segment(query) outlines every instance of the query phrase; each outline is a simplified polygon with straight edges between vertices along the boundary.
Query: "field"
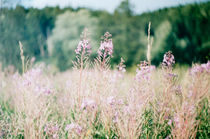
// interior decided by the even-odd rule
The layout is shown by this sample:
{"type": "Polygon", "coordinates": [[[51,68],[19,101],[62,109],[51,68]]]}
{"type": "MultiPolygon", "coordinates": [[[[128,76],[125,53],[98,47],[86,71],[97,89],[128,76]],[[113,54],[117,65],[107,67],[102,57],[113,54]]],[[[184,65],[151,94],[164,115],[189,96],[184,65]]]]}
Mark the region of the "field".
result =
{"type": "Polygon", "coordinates": [[[98,55],[92,63],[88,58],[91,48],[84,32],[83,37],[75,51],[77,55],[77,59],[74,63],[74,69],[62,73],[54,72],[52,68],[43,64],[33,64],[33,60],[25,62],[24,49],[20,41],[20,47],[23,73],[12,73],[10,69],[0,72],[0,138],[67,138],[124,138],[128,139],[143,138],[175,138],[179,139],[186,138],[209,138],[209,121],[210,73],[210,62],[200,65],[195,63],[190,69],[172,68],[175,63],[175,59],[171,51],[165,53],[161,66],[155,67],[150,64],[150,43],[148,43],[147,61],[140,62],[135,73],[127,73],[123,58],[117,68],[111,69],[109,62],[111,60],[113,49],[111,35],[107,32],[104,37],[98,52],[98,55]]]}

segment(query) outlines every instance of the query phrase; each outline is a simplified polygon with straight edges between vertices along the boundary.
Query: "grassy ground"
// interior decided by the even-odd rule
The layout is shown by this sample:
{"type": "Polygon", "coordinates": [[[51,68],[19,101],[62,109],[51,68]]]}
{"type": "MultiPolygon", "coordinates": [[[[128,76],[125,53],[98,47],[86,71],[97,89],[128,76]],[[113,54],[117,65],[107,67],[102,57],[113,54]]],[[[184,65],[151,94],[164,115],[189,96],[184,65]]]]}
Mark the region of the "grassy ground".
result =
{"type": "Polygon", "coordinates": [[[148,71],[141,74],[145,69],[141,67],[140,71],[135,75],[127,73],[121,70],[110,70],[107,68],[102,70],[96,66],[92,69],[84,68],[81,73],[81,69],[77,69],[61,73],[51,73],[49,68],[42,66],[35,66],[21,75],[17,73],[13,74],[6,72],[0,72],[0,138],[129,138],[127,139],[141,138],[209,138],[209,99],[210,79],[209,68],[202,68],[202,66],[195,66],[191,71],[179,68],[172,70],[159,68],[148,71]],[[204,70],[195,70],[199,67],[204,70]]]}

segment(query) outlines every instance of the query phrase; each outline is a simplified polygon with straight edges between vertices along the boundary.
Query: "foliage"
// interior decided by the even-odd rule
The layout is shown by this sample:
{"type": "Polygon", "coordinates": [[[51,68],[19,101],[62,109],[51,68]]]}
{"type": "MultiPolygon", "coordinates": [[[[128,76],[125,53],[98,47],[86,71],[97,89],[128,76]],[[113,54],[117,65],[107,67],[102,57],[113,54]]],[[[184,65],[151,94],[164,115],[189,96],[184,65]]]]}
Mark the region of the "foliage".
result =
{"type": "Polygon", "coordinates": [[[89,32],[91,32],[90,37],[91,41],[91,45],[94,51],[95,49],[96,51],[97,42],[96,44],[97,35],[98,23],[98,19],[91,16],[89,11],[85,10],[82,9],[77,12],[73,12],[67,11],[64,13],[58,16],[55,24],[55,28],[52,31],[52,32],[51,36],[47,39],[48,45],[48,49],[50,57],[52,57],[53,61],[55,61],[56,65],[56,66],[60,68],[60,70],[66,70],[71,64],[72,66],[72,60],[74,59],[75,55],[74,53],[75,47],[80,39],[79,37],[84,28],[88,28],[89,32]],[[64,61],[61,63],[59,62],[64,61]]]}
{"type": "MultiPolygon", "coordinates": [[[[210,15],[209,10],[210,6],[210,2],[199,3],[163,9],[152,12],[144,13],[136,16],[132,11],[132,3],[128,0],[121,3],[116,9],[113,14],[108,13],[105,11],[95,11],[88,9],[74,9],[70,7],[62,9],[58,7],[47,7],[43,9],[26,8],[19,6],[10,9],[5,7],[1,9],[0,18],[0,60],[4,68],[12,65],[18,69],[21,69],[18,50],[18,41],[22,42],[24,47],[24,51],[28,56],[36,58],[36,61],[44,61],[48,64],[53,64],[62,71],[72,66],[71,62],[73,59],[75,43],[79,40],[79,35],[86,25],[92,34],[91,39],[93,50],[101,43],[97,41],[104,32],[109,31],[113,36],[113,42],[115,46],[113,53],[113,58],[111,62],[112,67],[119,62],[121,56],[125,59],[127,68],[130,68],[138,63],[146,57],[145,52],[147,44],[146,39],[149,20],[151,23],[151,37],[153,37],[152,56],[152,64],[159,65],[162,57],[159,55],[163,55],[165,51],[172,50],[179,64],[186,64],[190,65],[196,62],[207,62],[210,56],[209,49],[210,49],[209,34],[210,15]]],[[[93,53],[92,57],[97,55],[93,53]]]]}

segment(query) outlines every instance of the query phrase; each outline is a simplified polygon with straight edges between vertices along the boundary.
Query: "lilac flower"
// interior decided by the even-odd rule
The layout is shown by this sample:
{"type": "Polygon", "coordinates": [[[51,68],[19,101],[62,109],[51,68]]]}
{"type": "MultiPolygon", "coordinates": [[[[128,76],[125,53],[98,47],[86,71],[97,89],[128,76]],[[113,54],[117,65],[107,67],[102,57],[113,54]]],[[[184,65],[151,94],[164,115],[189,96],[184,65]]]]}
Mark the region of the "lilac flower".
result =
{"type": "Polygon", "coordinates": [[[57,124],[56,125],[48,124],[47,124],[44,129],[44,130],[46,133],[47,134],[53,137],[54,138],[58,137],[57,136],[57,134],[59,130],[59,128],[57,124]]]}
{"type": "Polygon", "coordinates": [[[162,66],[167,67],[172,67],[173,65],[174,63],[175,65],[175,60],[174,56],[171,51],[169,51],[164,54],[164,58],[162,64],[162,66]]]}
{"type": "Polygon", "coordinates": [[[54,139],[58,138],[58,135],[57,134],[53,134],[53,138],[56,138],[54,139]]]}
{"type": "Polygon", "coordinates": [[[188,102],[184,102],[183,107],[184,107],[184,111],[191,115],[193,115],[195,111],[195,109],[196,109],[194,105],[191,104],[191,106],[188,102]]]}
{"type": "Polygon", "coordinates": [[[81,134],[82,132],[82,127],[77,124],[73,123],[69,124],[68,124],[65,129],[67,131],[71,130],[76,132],[77,134],[81,134]]]}
{"type": "Polygon", "coordinates": [[[36,93],[49,95],[50,94],[53,92],[52,89],[52,87],[40,85],[41,84],[36,84],[36,86],[34,90],[36,93]]]}
{"type": "Polygon", "coordinates": [[[110,55],[111,56],[113,52],[113,46],[112,39],[108,40],[107,42],[105,41],[103,42],[102,40],[101,43],[99,50],[100,51],[104,50],[105,52],[106,57],[108,55],[110,55]]]}
{"type": "Polygon", "coordinates": [[[177,113],[174,117],[174,121],[177,127],[180,128],[181,128],[181,120],[178,114],[177,113]]]}
{"type": "Polygon", "coordinates": [[[125,105],[123,109],[125,113],[129,113],[128,114],[132,113],[131,107],[127,105],[125,105]]]}
{"type": "Polygon", "coordinates": [[[123,100],[121,99],[117,99],[113,96],[111,96],[107,98],[107,103],[112,106],[117,105],[122,105],[123,104],[123,100]]]}
{"type": "Polygon", "coordinates": [[[123,73],[126,72],[125,66],[126,67],[124,64],[125,60],[124,62],[123,58],[121,58],[121,61],[119,65],[117,65],[118,71],[123,73]]]}
{"type": "Polygon", "coordinates": [[[73,123],[66,125],[65,131],[66,129],[66,131],[71,130],[75,127],[75,124],[73,123]]]}
{"type": "Polygon", "coordinates": [[[86,49],[89,54],[91,53],[91,47],[90,43],[88,39],[88,33],[89,33],[87,28],[85,28],[81,35],[82,40],[80,41],[79,42],[77,47],[75,51],[76,54],[80,54],[80,52],[85,53],[86,51],[86,49]]]}
{"type": "Polygon", "coordinates": [[[91,48],[90,44],[88,40],[84,39],[85,40],[80,41],[78,45],[76,51],[75,49],[76,54],[79,54],[83,49],[85,51],[86,49],[88,53],[91,53],[91,48]]]}
{"type": "Polygon", "coordinates": [[[114,105],[115,103],[115,97],[113,96],[111,96],[107,98],[107,103],[110,105],[114,105]]]}
{"type": "Polygon", "coordinates": [[[46,89],[44,93],[48,94],[48,95],[52,93],[52,90],[48,89],[46,89]]]}
{"type": "Polygon", "coordinates": [[[177,95],[181,95],[182,93],[182,87],[180,85],[177,85],[173,86],[173,88],[177,95]]]}
{"type": "Polygon", "coordinates": [[[81,109],[85,109],[89,108],[92,109],[96,108],[96,104],[94,100],[90,99],[84,99],[81,106],[81,109]]]}
{"type": "Polygon", "coordinates": [[[121,105],[125,103],[124,102],[123,99],[118,99],[117,102],[117,104],[121,105]]]}
{"type": "Polygon", "coordinates": [[[168,126],[169,124],[171,127],[172,123],[172,121],[171,118],[168,122],[168,126]]]}
{"type": "Polygon", "coordinates": [[[201,66],[205,71],[210,72],[210,61],[209,61],[205,64],[201,64],[201,66]]]}
{"type": "Polygon", "coordinates": [[[207,72],[208,74],[210,71],[210,61],[209,61],[205,64],[197,65],[199,64],[197,64],[193,66],[190,70],[190,75],[195,75],[201,73],[207,72]]]}
{"type": "Polygon", "coordinates": [[[40,68],[34,68],[30,70],[23,75],[23,79],[24,79],[22,83],[24,87],[25,86],[29,86],[34,82],[35,82],[36,79],[41,75],[42,75],[42,69],[40,68]]]}
{"type": "Polygon", "coordinates": [[[195,67],[194,65],[190,71],[190,74],[193,75],[197,74],[198,73],[203,73],[204,72],[204,68],[203,67],[199,65],[195,65],[195,67]]]}
{"type": "Polygon", "coordinates": [[[155,69],[155,66],[153,66],[147,65],[149,64],[145,61],[141,62],[141,63],[136,71],[137,72],[136,75],[136,79],[138,82],[147,81],[150,79],[152,71],[156,70],[155,69]]]}
{"type": "Polygon", "coordinates": [[[111,38],[109,37],[113,36],[108,32],[107,32],[104,34],[103,41],[101,41],[100,47],[98,51],[99,56],[103,56],[101,55],[105,56],[103,57],[112,56],[113,50],[113,43],[111,38]]]}
{"type": "Polygon", "coordinates": [[[82,41],[80,41],[75,51],[76,54],[79,54],[82,49],[81,44],[82,46],[82,41]]]}

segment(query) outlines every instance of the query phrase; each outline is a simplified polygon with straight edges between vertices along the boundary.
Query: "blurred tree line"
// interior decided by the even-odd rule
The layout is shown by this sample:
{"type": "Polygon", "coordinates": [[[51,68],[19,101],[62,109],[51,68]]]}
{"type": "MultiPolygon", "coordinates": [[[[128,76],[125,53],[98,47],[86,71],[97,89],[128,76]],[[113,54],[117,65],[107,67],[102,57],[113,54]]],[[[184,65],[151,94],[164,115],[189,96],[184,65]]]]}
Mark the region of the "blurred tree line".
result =
{"type": "MultiPolygon", "coordinates": [[[[30,8],[25,8],[21,6],[17,6],[14,8],[10,8],[2,7],[0,13],[0,61],[3,68],[13,64],[18,69],[22,68],[19,54],[18,40],[22,42],[24,47],[24,54],[30,58],[35,57],[37,62],[40,61],[44,61],[48,64],[52,64],[62,71],[67,69],[72,66],[71,62],[75,57],[75,53],[74,51],[80,39],[80,34],[85,27],[89,28],[91,43],[95,53],[100,44],[100,38],[107,30],[113,35],[114,49],[114,56],[111,62],[113,66],[120,62],[120,56],[125,59],[127,68],[139,63],[140,60],[146,59],[148,22],[152,21],[151,32],[151,36],[153,37],[152,56],[152,64],[159,65],[162,60],[163,55],[166,51],[171,50],[175,56],[177,62],[181,64],[186,64],[190,65],[194,62],[205,62],[209,60],[210,54],[210,26],[210,2],[195,4],[163,9],[138,15],[133,13],[131,4],[128,0],[124,0],[115,10],[112,14],[105,11],[94,11],[90,9],[79,8],[77,9],[70,8],[48,7],[42,9],[30,8]]],[[[92,58],[97,54],[93,53],[92,58]]]]}

